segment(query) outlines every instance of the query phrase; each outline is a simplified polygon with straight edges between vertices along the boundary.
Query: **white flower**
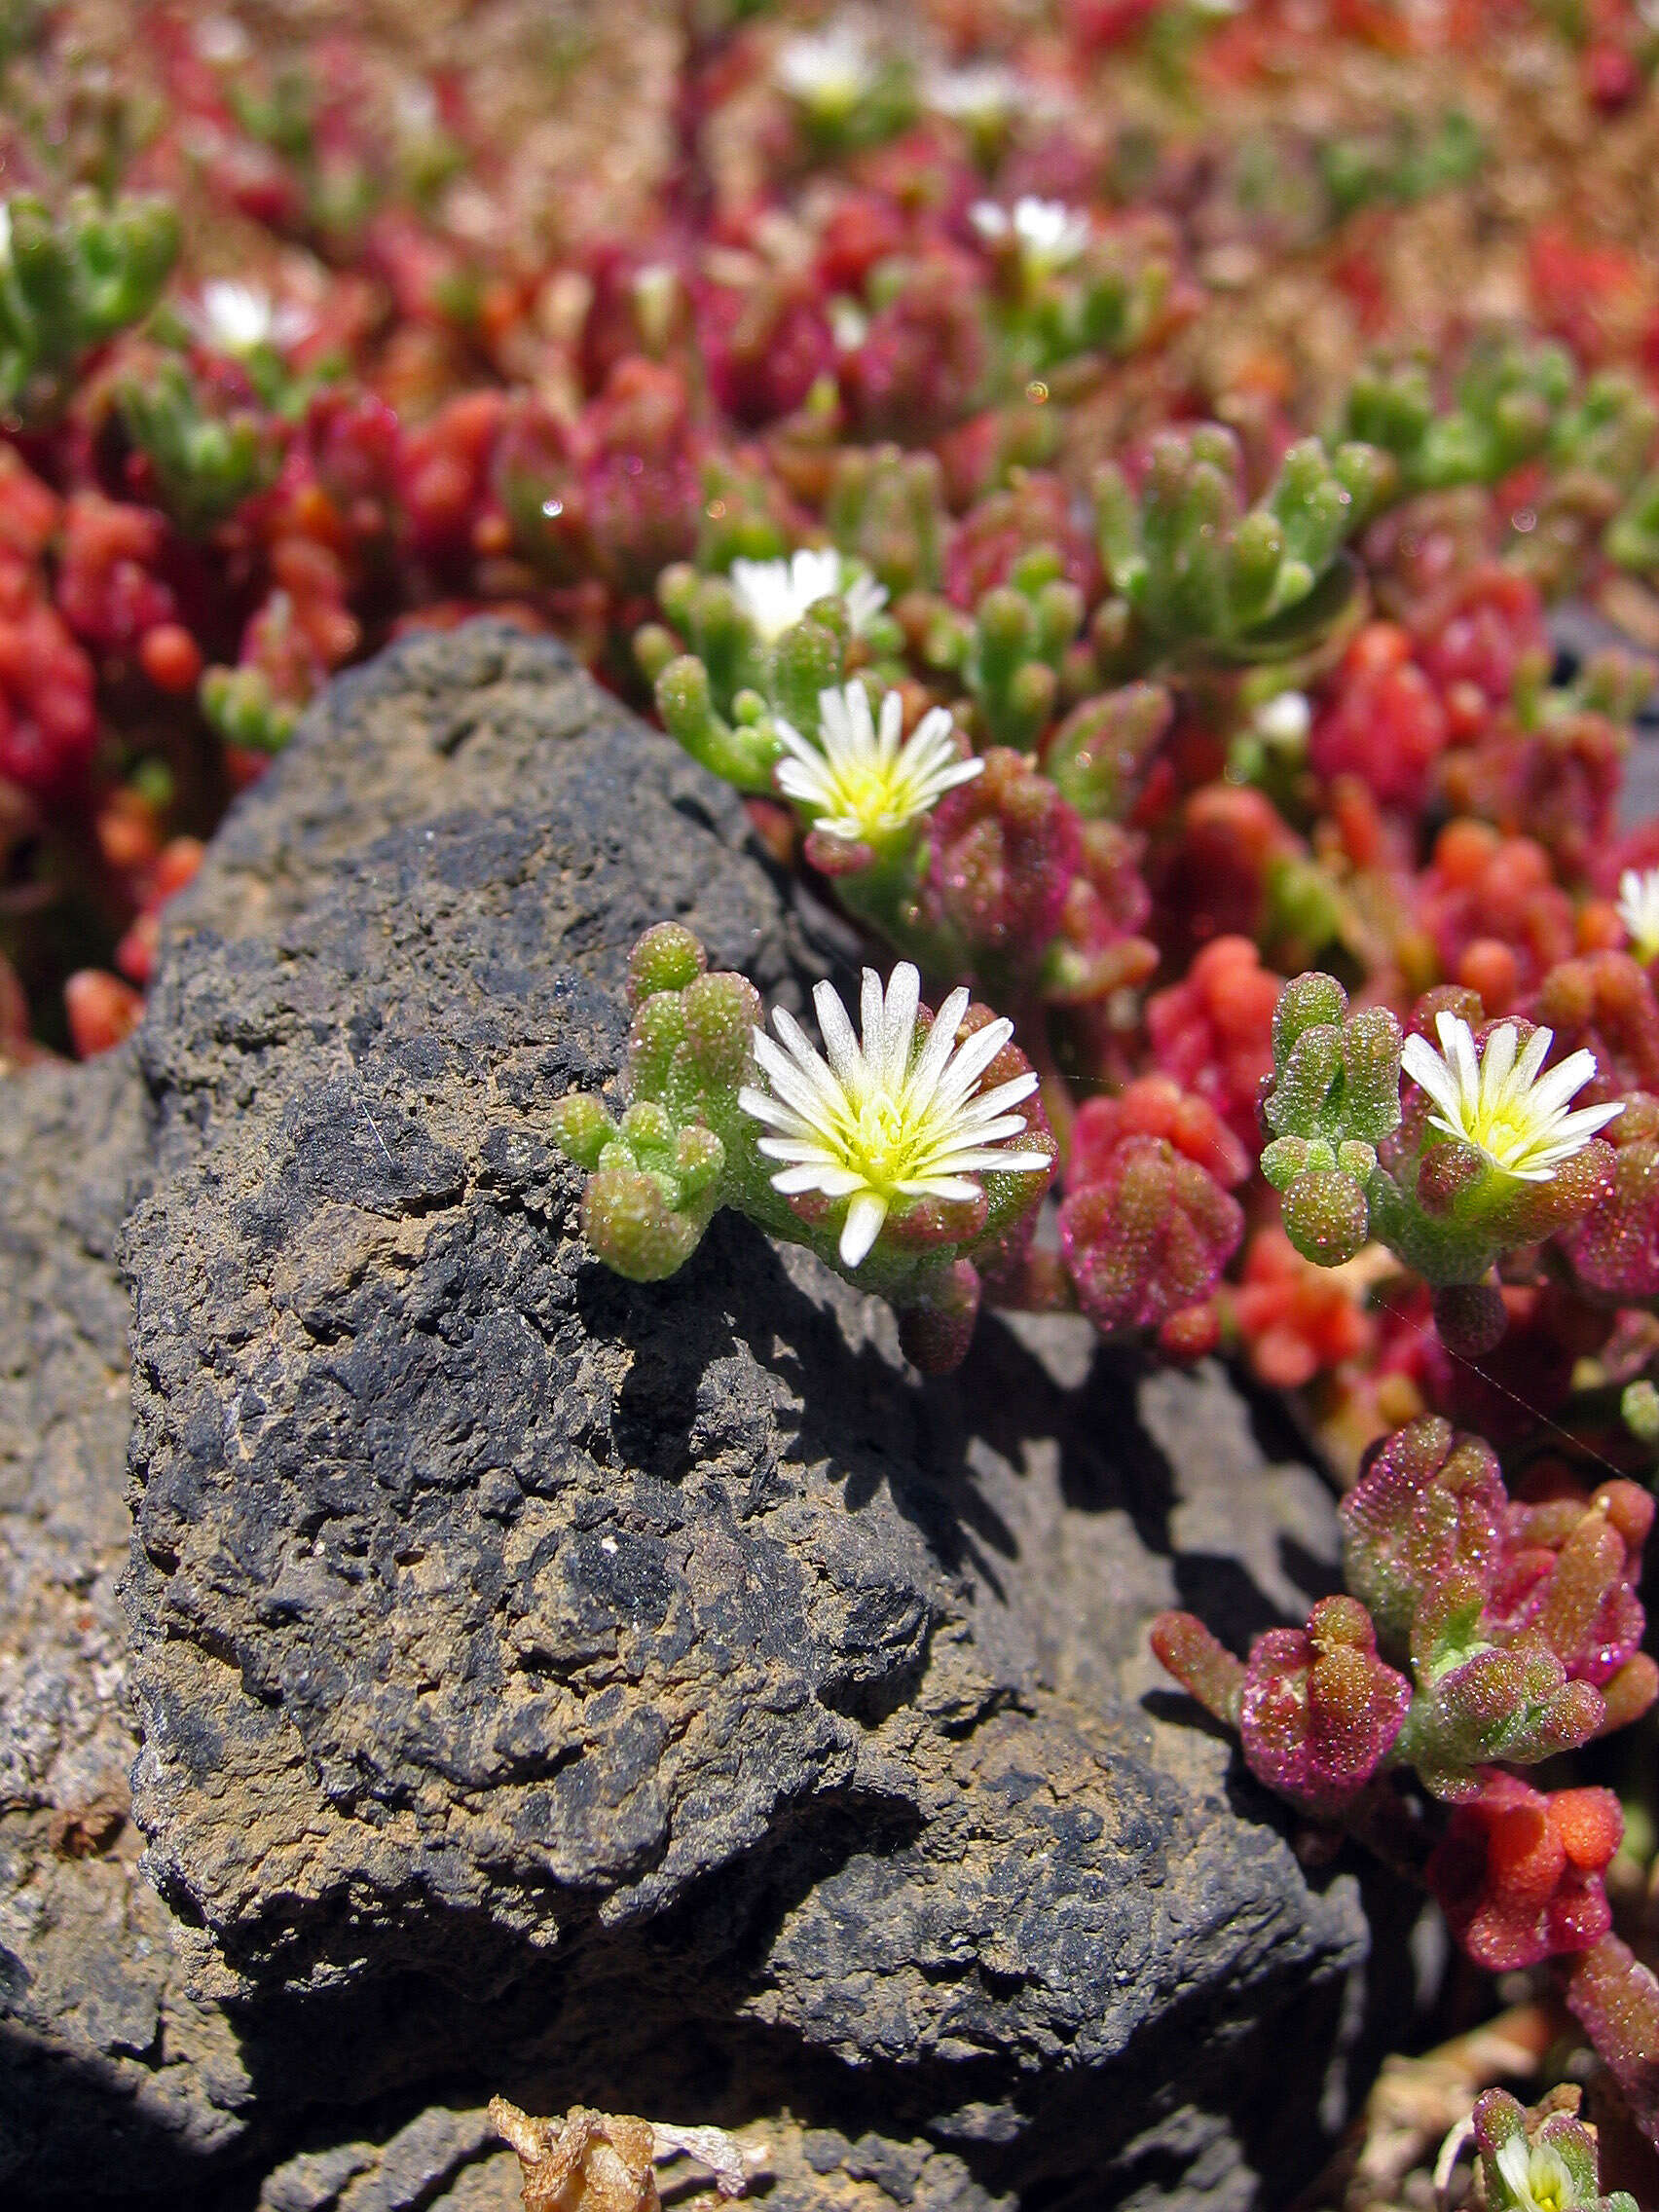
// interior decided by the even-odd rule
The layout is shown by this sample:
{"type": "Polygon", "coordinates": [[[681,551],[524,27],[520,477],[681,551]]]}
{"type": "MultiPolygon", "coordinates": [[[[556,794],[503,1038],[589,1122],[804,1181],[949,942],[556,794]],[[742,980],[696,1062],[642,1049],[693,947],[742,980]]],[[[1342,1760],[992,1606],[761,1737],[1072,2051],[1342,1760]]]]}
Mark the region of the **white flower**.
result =
{"type": "Polygon", "coordinates": [[[885,589],[866,574],[850,575],[838,550],[829,548],[797,550],[790,560],[756,561],[739,558],[732,563],[731,581],[737,601],[764,643],[770,644],[802,618],[819,599],[840,596],[846,602],[853,634],[861,637],[888,599],[885,589]]]}
{"type": "Polygon", "coordinates": [[[231,356],[244,355],[269,345],[279,349],[298,342],[311,328],[310,316],[293,305],[276,306],[263,289],[221,278],[203,284],[199,305],[185,308],[186,317],[199,338],[211,349],[231,356]]]}
{"type": "Polygon", "coordinates": [[[847,608],[851,634],[861,638],[867,635],[871,623],[888,601],[887,589],[866,573],[860,573],[848,579],[844,573],[841,594],[847,608]]]}
{"type": "Polygon", "coordinates": [[[786,92],[810,110],[824,116],[848,116],[874,88],[881,70],[867,22],[861,16],[842,16],[817,34],[800,34],[790,39],[779,49],[775,64],[778,81],[786,92]]]}
{"type": "Polygon", "coordinates": [[[1256,709],[1253,719],[1256,732],[1268,745],[1292,750],[1299,748],[1309,736],[1311,722],[1311,710],[1306,694],[1296,689],[1279,693],[1256,709]]]}
{"type": "Polygon", "coordinates": [[[895,689],[883,695],[878,730],[866,687],[856,681],[839,689],[826,689],[819,694],[820,729],[817,741],[808,740],[780,717],[774,724],[787,752],[775,771],[783,794],[816,813],[815,829],[830,836],[854,842],[889,837],[930,811],[946,792],[978,776],[985,764],[980,756],[962,757],[954,742],[954,726],[948,710],[933,707],[902,745],[903,699],[895,689]]]}
{"type": "Polygon", "coordinates": [[[9,265],[11,257],[12,223],[9,201],[0,200],[0,269],[9,265]]]}
{"type": "Polygon", "coordinates": [[[933,111],[972,124],[996,123],[1026,102],[1027,89],[1018,74],[997,62],[979,60],[956,69],[930,69],[923,78],[922,89],[925,102],[933,111]]]}
{"type": "Polygon", "coordinates": [[[855,351],[863,345],[868,333],[868,316],[854,300],[844,295],[837,295],[830,301],[828,311],[833,341],[838,350],[844,352],[855,351]]]}
{"type": "Polygon", "coordinates": [[[650,263],[641,267],[633,276],[632,286],[636,310],[642,330],[649,345],[660,350],[667,342],[681,295],[680,276],[673,265],[666,263],[650,263]]]}
{"type": "Polygon", "coordinates": [[[984,241],[995,244],[1013,237],[1017,244],[1021,265],[1028,276],[1041,276],[1070,265],[1085,250],[1091,235],[1088,216],[1059,203],[1024,195],[1016,202],[1011,214],[996,202],[977,201],[970,209],[970,220],[984,241]]]}
{"type": "Polygon", "coordinates": [[[398,84],[394,95],[394,109],[398,126],[409,137],[426,137],[436,132],[440,127],[439,107],[434,89],[424,79],[406,79],[398,84]]]}
{"type": "Polygon", "coordinates": [[[219,15],[204,18],[196,25],[192,41],[196,53],[201,59],[212,65],[229,67],[247,59],[253,51],[253,43],[244,27],[231,16],[219,15]]]}
{"type": "Polygon", "coordinates": [[[1503,2143],[1494,2161],[1519,2212],[1565,2212],[1578,2200],[1575,2183],[1565,2160],[1553,2144],[1530,2140],[1519,2130],[1503,2143]]]}
{"type": "Polygon", "coordinates": [[[1007,1138],[1028,1134],[1025,1119],[1011,1110],[1036,1090],[1038,1078],[1032,1071],[980,1092],[983,1073],[1014,1033],[1010,1020],[996,1019],[958,1044],[956,1032],[970,1002],[967,988],[949,994],[919,1051],[916,1036],[920,982],[917,969],[907,961],[897,966],[885,993],[874,970],[863,972],[861,1043],[833,987],[822,981],[813,993],[826,1051],[821,1054],[787,1012],[773,1012],[781,1046],[758,1028],[755,1031],[755,1056],[771,1088],[744,1088],[738,1103],[770,1132],[757,1141],[762,1156],[786,1163],[771,1184],[786,1197],[814,1192],[848,1203],[838,1246],[842,1265],[855,1269],[867,1256],[895,1200],[926,1198],[973,1201],[982,1194],[976,1177],[986,1171],[1046,1173],[1051,1163],[1047,1152],[1003,1150],[1007,1138]]]}
{"type": "Polygon", "coordinates": [[[1441,1054],[1419,1035],[1406,1040],[1401,1065],[1441,1110],[1428,1118],[1431,1125],[1477,1148],[1499,1169],[1522,1180],[1545,1182],[1598,1131],[1623,1112],[1622,1100],[1567,1112],[1568,1102],[1597,1072],[1595,1054],[1581,1049],[1544,1076],[1540,1072],[1554,1040],[1551,1029],[1537,1028],[1518,1055],[1520,1029],[1512,1021],[1495,1027],[1479,1057],[1468,1023],[1443,1012],[1436,1017],[1441,1054]]]}
{"type": "Polygon", "coordinates": [[[1620,877],[1617,914],[1632,941],[1632,948],[1638,960],[1645,966],[1659,956],[1659,868],[1642,871],[1627,868],[1620,877]]]}

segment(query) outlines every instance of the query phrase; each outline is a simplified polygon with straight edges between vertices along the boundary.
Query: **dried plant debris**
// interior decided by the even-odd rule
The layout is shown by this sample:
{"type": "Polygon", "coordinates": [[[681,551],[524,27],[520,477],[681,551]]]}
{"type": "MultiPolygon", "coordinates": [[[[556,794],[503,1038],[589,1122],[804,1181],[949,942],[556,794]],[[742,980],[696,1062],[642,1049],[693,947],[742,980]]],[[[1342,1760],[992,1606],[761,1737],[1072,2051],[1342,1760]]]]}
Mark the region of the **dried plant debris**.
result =
{"type": "Polygon", "coordinates": [[[691,2198],[675,2197],[680,2206],[711,2206],[746,2195],[751,2180],[765,2168],[766,2155],[762,2147],[742,2144],[719,2128],[657,2123],[574,2106],[559,2120],[534,2118],[498,2096],[489,2106],[492,2122],[521,2159],[524,2212],[662,2212],[656,2166],[683,2159],[708,2170],[715,2186],[691,2198]]]}

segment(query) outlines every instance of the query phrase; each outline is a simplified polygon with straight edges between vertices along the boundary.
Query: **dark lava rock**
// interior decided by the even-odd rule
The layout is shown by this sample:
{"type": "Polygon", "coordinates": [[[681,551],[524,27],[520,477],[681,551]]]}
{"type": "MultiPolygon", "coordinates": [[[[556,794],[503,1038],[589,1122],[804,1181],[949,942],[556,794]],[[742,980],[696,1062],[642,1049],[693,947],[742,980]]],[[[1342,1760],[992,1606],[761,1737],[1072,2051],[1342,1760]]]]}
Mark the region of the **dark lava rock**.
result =
{"type": "MultiPolygon", "coordinates": [[[[385,2140],[359,2139],[295,2155],[265,2177],[255,2212],[522,2212],[519,2159],[494,2136],[486,2111],[430,2107],[385,2140]]],[[[808,2129],[785,2113],[745,2130],[739,2140],[754,2178],[753,2196],[770,2212],[891,2212],[900,2204],[914,2212],[1003,2212],[1007,2199],[992,2199],[975,2185],[961,2159],[925,2142],[895,2144],[870,2134],[855,2145],[834,2130],[808,2129]]],[[[679,2204],[701,2184],[697,2205],[711,2202],[706,2170],[683,2158],[658,2168],[666,2200],[679,2204]]]]}
{"type": "MultiPolygon", "coordinates": [[[[618,990],[627,946],[647,922],[675,914],[777,997],[829,960],[754,851],[736,799],[598,694],[558,647],[481,625],[409,643],[333,688],[178,903],[140,1047],[146,1181],[124,1233],[133,1308],[129,1674],[144,1739],[133,1787],[151,1872],[178,1917],[164,1977],[224,2058],[189,2071],[190,2112],[265,2127],[265,2203],[387,2204],[427,2157],[409,2202],[493,2203],[507,2169],[461,2122],[496,2090],[543,2113],[571,2104],[742,2125],[776,2139],[774,2212],[1277,2205],[1317,2159],[1401,1999],[1403,1945],[1372,1942],[1355,1868],[1304,1875],[1273,1811],[1145,1654],[1147,1615],[1184,1601],[1239,1641],[1329,1579],[1335,1516],[1308,1470],[1272,1461],[1220,1372],[1144,1376],[1101,1353],[1081,1324],[987,1321],[962,1378],[921,1386],[903,1365],[887,1311],[729,1217],[673,1283],[626,1286],[588,1260],[573,1233],[577,1181],[546,1140],[550,1099],[611,1080],[625,1027],[618,990]]],[[[97,1300],[67,1279],[41,1292],[96,1338],[112,1442],[121,1424],[119,1321],[104,1261],[97,1300]]]]}
{"type": "Polygon", "coordinates": [[[113,1252],[130,1189],[147,1160],[142,1088],[130,1052],[117,1052],[83,1070],[43,1069],[6,1079],[0,1120],[0,2202],[120,2200],[123,2174],[157,2192],[175,2191],[242,2138],[252,2088],[225,2016],[188,1995],[183,1953],[189,1939],[138,1870],[141,1838],[128,1820],[128,1774],[138,1746],[126,1692],[127,1635],[116,1593],[131,1541],[121,1478],[128,1431],[127,1298],[113,1252]]]}
{"type": "Polygon", "coordinates": [[[520,2162],[497,2138],[486,2111],[432,2107],[420,2114],[385,2140],[356,2139],[296,2154],[266,2176],[258,2195],[257,2212],[521,2212],[520,2162]]]}

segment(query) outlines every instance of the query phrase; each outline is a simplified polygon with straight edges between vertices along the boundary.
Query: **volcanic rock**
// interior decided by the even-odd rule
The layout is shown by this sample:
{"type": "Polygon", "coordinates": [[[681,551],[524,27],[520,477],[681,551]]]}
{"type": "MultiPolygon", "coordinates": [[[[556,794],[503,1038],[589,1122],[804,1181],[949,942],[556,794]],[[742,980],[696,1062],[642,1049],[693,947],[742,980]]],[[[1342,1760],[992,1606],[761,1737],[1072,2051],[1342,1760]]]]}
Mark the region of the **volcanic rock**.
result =
{"type": "MultiPolygon", "coordinates": [[[[611,1088],[625,1032],[623,960],[644,926],[672,915],[788,1004],[843,947],[767,868],[736,799],[596,690],[559,647],[485,623],[411,641],[331,688],[176,904],[138,1051],[144,1141],[122,1248],[132,1299],[130,1683],[143,1738],[132,1797],[197,2010],[240,2086],[196,2107],[273,2120],[264,2201],[313,2184],[342,2206],[422,2124],[481,2204],[507,2169],[449,2122],[498,2091],[543,2114],[573,2103],[775,2133],[774,2211],[1275,2204],[1314,2166],[1403,2001],[1398,1898],[1371,1886],[1390,1935],[1374,1955],[1359,1867],[1302,1871],[1277,1813],[1145,1654],[1149,1614],[1186,1602],[1238,1642],[1330,1584],[1335,1518],[1323,1485],[1271,1443],[1221,1372],[1145,1374],[1070,1322],[986,1320],[961,1376],[924,1384],[904,1366],[887,1310],[729,1216],[671,1283],[625,1285],[585,1254],[546,1109],[568,1087],[611,1088]]],[[[112,1454],[122,1422],[118,1314],[104,1262],[99,1354],[112,1454]]]]}
{"type": "Polygon", "coordinates": [[[134,1058],[126,1049],[83,1069],[40,1068],[6,1079],[0,1125],[0,2200],[94,2202],[124,2174],[160,2193],[176,2190],[241,2141],[253,2093],[234,2031],[220,2011],[188,1994],[184,1957],[189,1938],[137,1869],[142,1839],[129,1821],[128,1776],[138,1747],[126,1688],[128,1634],[116,1593],[131,1540],[125,1492],[128,1301],[113,1251],[129,1194],[147,1164],[147,1120],[134,1058]]]}

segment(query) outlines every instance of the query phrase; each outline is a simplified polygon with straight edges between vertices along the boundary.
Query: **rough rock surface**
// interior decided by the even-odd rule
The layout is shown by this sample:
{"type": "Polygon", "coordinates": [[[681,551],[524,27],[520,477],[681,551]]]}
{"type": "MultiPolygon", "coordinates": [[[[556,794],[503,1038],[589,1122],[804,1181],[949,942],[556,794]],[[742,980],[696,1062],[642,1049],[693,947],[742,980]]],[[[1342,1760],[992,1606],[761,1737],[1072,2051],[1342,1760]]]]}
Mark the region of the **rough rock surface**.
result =
{"type": "MultiPolygon", "coordinates": [[[[737,802],[598,695],[556,647],[483,626],[408,644],[331,691],[285,760],[231,820],[174,922],[139,1053],[144,1081],[124,1256],[133,1294],[131,1681],[144,1737],[133,1796],[167,1916],[119,1855],[55,1864],[121,1869],[165,2025],[127,2066],[164,2080],[160,2053],[183,2051],[167,2141],[192,2154],[281,2143],[226,2189],[237,2206],[495,2205],[506,2170],[465,2120],[493,2089],[544,2113],[572,2102],[742,2125],[776,2136],[774,2212],[1277,2204],[1315,2159],[1400,1986],[1392,1942],[1379,1983],[1354,1871],[1304,1876],[1270,1807],[1181,1700],[1155,1694],[1145,1617],[1178,1598],[1241,1641],[1328,1575],[1334,1516],[1311,1474],[1270,1459],[1220,1374],[1137,1376],[1069,1324],[986,1323],[965,1377],[922,1387],[903,1369],[886,1311],[728,1219],[676,1282],[642,1290],[606,1275],[573,1238],[575,1181],[546,1141],[548,1099],[611,1078],[622,1035],[621,961],[641,927],[675,913],[776,996],[818,959],[750,846],[737,802]]],[[[111,1176],[38,1223],[89,1210],[90,1290],[40,1261],[23,1328],[68,1345],[60,1399],[18,1406],[42,1464],[96,1375],[108,1400],[89,1468],[119,1441],[121,1315],[105,1255],[121,1207],[111,1176]]],[[[134,2087],[97,2071],[122,2045],[92,2029],[58,2056],[113,2107],[134,2087]]],[[[77,1586],[94,1590],[116,1536],[106,1477],[77,1586]]],[[[92,1777],[79,1720],[27,1756],[92,1777]]],[[[45,2145],[14,2160],[43,2203],[45,2145]]],[[[53,1819],[42,1786],[12,1822],[53,1819]]]]}
{"type": "Polygon", "coordinates": [[[135,1062],[125,1051],[83,1070],[41,1069],[6,1082],[0,1137],[0,2201],[21,2205],[42,2193],[91,2202],[122,2170],[172,2189],[241,2136],[251,2090],[233,2031],[220,2013],[187,1995],[178,1926],[137,1869],[141,1838],[128,1820],[128,1774],[138,1746],[126,1692],[126,1627],[116,1596],[131,1539],[121,1476],[127,1439],[127,1299],[113,1250],[131,1186],[145,1166],[146,1124],[135,1062]]]}

